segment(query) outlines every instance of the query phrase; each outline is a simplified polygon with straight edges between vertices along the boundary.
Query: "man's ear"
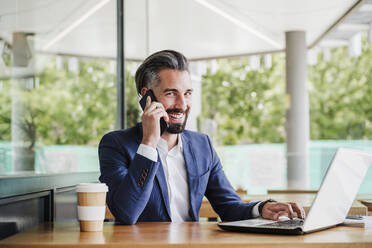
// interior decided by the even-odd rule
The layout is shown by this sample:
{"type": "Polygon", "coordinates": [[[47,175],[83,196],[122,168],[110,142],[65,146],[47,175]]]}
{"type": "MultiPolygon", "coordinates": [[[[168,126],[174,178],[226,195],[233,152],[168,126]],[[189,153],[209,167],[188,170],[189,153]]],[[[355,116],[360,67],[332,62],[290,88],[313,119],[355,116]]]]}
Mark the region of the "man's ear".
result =
{"type": "Polygon", "coordinates": [[[147,87],[143,87],[141,90],[141,96],[144,96],[149,89],[147,87]]]}

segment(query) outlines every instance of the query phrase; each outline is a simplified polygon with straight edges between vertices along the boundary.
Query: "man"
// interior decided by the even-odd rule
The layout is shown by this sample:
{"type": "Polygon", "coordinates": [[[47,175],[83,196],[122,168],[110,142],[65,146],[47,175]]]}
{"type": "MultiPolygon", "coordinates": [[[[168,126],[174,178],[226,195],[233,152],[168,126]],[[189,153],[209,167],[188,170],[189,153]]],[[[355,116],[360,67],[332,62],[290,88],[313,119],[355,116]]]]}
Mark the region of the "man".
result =
{"type": "Polygon", "coordinates": [[[193,90],[189,72],[187,59],[177,51],[165,50],[153,54],[146,59],[137,70],[135,77],[138,94],[144,96],[151,88],[158,102],[152,101],[148,96],[142,118],[142,122],[131,128],[108,133],[102,139],[99,146],[99,154],[101,175],[100,180],[108,185],[109,189],[107,203],[111,211],[117,220],[125,224],[133,224],[137,222],[160,221],[180,222],[185,221],[198,221],[199,211],[203,197],[206,196],[214,209],[223,221],[229,221],[245,219],[261,216],[265,218],[276,220],[281,216],[293,217],[295,212],[300,218],[304,218],[304,210],[295,203],[281,203],[270,201],[245,203],[237,195],[225,176],[220,161],[207,136],[203,134],[184,130],[192,104],[192,96],[193,90]],[[161,135],[160,130],[160,118],[164,118],[168,125],[168,129],[161,135]]]}

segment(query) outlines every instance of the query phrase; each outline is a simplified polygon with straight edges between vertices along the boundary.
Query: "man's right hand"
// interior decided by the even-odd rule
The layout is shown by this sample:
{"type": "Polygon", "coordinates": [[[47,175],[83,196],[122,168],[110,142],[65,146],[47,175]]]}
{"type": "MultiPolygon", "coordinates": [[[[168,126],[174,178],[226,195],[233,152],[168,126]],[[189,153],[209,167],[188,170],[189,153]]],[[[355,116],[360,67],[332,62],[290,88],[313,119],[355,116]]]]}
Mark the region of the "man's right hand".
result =
{"type": "Polygon", "coordinates": [[[160,118],[164,117],[164,120],[168,122],[169,118],[167,113],[164,108],[164,106],[160,103],[155,101],[151,102],[151,99],[149,95],[146,100],[146,104],[142,117],[143,136],[142,140],[142,144],[148,145],[156,149],[156,147],[160,138],[160,118]]]}
{"type": "Polygon", "coordinates": [[[268,202],[263,206],[262,210],[262,214],[261,214],[263,218],[269,219],[277,221],[281,216],[285,216],[290,218],[291,219],[295,217],[293,213],[296,213],[298,218],[304,219],[306,215],[304,210],[301,206],[294,202],[287,202],[289,203],[281,202],[268,202]]]}

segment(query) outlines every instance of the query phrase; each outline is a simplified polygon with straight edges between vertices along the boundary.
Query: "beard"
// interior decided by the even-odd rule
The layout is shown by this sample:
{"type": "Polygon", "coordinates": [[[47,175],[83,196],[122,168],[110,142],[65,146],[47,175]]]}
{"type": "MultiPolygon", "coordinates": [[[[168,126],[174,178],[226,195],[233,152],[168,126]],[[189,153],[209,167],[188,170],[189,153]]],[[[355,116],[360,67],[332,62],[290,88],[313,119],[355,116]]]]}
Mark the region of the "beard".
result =
{"type": "Polygon", "coordinates": [[[166,128],[166,132],[173,134],[176,134],[181,133],[184,131],[189,114],[189,109],[188,107],[185,111],[178,109],[169,109],[165,111],[169,114],[174,113],[182,113],[185,115],[184,120],[182,123],[170,123],[169,121],[168,125],[169,125],[167,129],[166,128]]]}

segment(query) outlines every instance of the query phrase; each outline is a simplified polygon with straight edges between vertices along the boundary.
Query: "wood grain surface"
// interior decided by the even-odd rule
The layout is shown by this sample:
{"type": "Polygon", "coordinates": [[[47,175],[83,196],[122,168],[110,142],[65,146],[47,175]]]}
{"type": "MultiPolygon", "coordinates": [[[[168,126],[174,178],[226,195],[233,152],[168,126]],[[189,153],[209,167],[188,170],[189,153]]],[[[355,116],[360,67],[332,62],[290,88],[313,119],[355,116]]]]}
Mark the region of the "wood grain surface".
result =
{"type": "Polygon", "coordinates": [[[292,236],[261,234],[238,233],[228,232],[220,230],[215,222],[161,223],[142,223],[128,226],[111,223],[105,223],[103,232],[80,232],[79,227],[77,222],[65,222],[63,223],[46,223],[32,229],[0,241],[0,247],[71,247],[154,247],[158,248],[163,247],[249,247],[258,247],[262,248],[269,247],[312,247],[316,248],[337,247],[372,247],[372,229],[367,229],[351,227],[337,227],[313,233],[300,236],[292,236]]]}

